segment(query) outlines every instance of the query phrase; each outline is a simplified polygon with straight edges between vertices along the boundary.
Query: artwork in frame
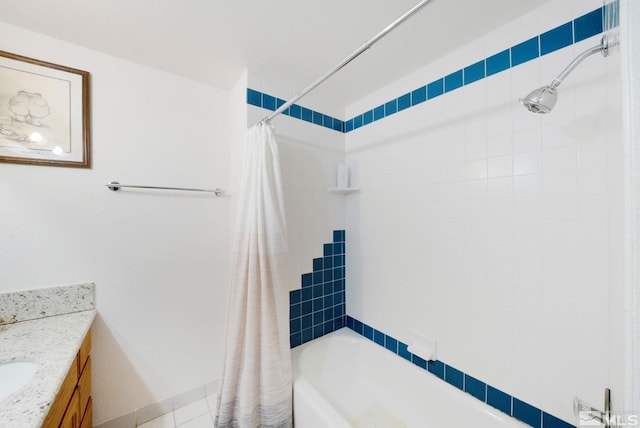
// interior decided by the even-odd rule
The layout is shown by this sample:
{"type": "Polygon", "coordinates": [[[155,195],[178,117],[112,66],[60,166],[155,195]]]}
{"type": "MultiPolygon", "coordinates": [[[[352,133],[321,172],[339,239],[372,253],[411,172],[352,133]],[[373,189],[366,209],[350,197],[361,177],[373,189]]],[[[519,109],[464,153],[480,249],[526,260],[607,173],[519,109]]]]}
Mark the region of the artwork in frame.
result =
{"type": "Polygon", "coordinates": [[[90,76],[88,72],[3,51],[0,51],[0,161],[5,162],[38,165],[90,168],[90,76]]]}

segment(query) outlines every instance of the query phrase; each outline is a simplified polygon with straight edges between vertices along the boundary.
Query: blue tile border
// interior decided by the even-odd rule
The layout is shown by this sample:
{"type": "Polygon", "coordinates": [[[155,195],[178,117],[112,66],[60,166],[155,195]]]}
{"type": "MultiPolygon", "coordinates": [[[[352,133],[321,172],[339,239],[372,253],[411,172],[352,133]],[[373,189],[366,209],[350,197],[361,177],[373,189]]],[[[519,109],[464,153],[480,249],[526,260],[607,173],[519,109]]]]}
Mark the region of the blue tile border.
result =
{"type": "Polygon", "coordinates": [[[427,99],[432,99],[443,94],[444,92],[444,78],[440,78],[432,82],[427,85],[427,99]]]}
{"type": "Polygon", "coordinates": [[[542,411],[539,409],[514,397],[513,398],[513,403],[512,412],[514,417],[526,423],[535,428],[542,428],[542,411]]]}
{"type": "Polygon", "coordinates": [[[332,242],[323,244],[323,257],[314,258],[312,262],[312,272],[301,274],[301,288],[289,292],[290,347],[293,348],[314,339],[344,327],[346,319],[345,282],[345,230],[334,230],[332,242]]]}
{"type": "Polygon", "coordinates": [[[543,428],[573,428],[574,426],[543,411],[542,419],[543,417],[542,423],[543,428]]]}
{"type": "Polygon", "coordinates": [[[446,93],[454,90],[459,88],[463,86],[463,69],[454,72],[444,77],[444,92],[446,93]]]}
{"type": "MultiPolygon", "coordinates": [[[[561,49],[603,32],[604,28],[603,20],[605,8],[619,8],[619,3],[616,1],[596,9],[559,26],[449,74],[426,85],[404,94],[365,112],[343,121],[305,108],[295,104],[286,110],[283,114],[343,133],[347,133],[459,88],[561,49]]],[[[247,104],[275,111],[275,105],[280,106],[285,101],[271,95],[247,88],[247,104]]],[[[613,22],[612,25],[617,26],[620,22],[613,22]]]]}
{"type": "Polygon", "coordinates": [[[511,60],[511,53],[509,48],[505,50],[500,52],[489,57],[485,60],[486,68],[486,76],[488,77],[510,68],[511,60]]]}
{"type": "Polygon", "coordinates": [[[464,373],[450,366],[445,365],[445,381],[450,384],[458,388],[459,389],[464,390],[465,381],[465,377],[464,373]]]}
{"type": "MultiPolygon", "coordinates": [[[[297,104],[293,104],[281,114],[283,114],[313,124],[327,128],[341,133],[345,133],[345,122],[337,118],[329,116],[317,111],[306,108],[297,104]]],[[[274,111],[285,103],[285,101],[272,95],[249,88],[247,88],[246,102],[250,105],[263,108],[270,111],[274,111]]]]}
{"type": "Polygon", "coordinates": [[[540,54],[545,55],[570,45],[573,43],[573,28],[572,23],[569,22],[565,24],[548,31],[540,35],[540,54]]]}
{"type": "Polygon", "coordinates": [[[486,61],[482,60],[463,69],[464,77],[464,86],[474,82],[482,79],[486,77],[485,74],[485,65],[486,61]]]}
{"type": "Polygon", "coordinates": [[[411,94],[412,106],[414,106],[421,103],[426,101],[427,99],[427,89],[426,85],[414,90],[411,94]]]}
{"type": "Polygon", "coordinates": [[[603,31],[603,24],[604,6],[595,10],[573,20],[574,38],[574,42],[576,43],[592,36],[599,34],[603,31]]]}
{"type": "Polygon", "coordinates": [[[512,415],[512,396],[501,391],[491,386],[487,385],[487,390],[486,403],[508,415],[512,415]]]}
{"type": "Polygon", "coordinates": [[[511,68],[516,66],[537,58],[540,56],[540,40],[539,36],[537,36],[516,45],[511,48],[511,68]]]}
{"type": "Polygon", "coordinates": [[[465,373],[458,369],[438,360],[432,361],[427,361],[409,352],[406,344],[352,317],[347,314],[345,326],[417,366],[433,374],[442,380],[467,393],[479,400],[531,426],[538,428],[574,428],[576,427],[523,401],[489,385],[482,381],[465,373]]]}
{"type": "Polygon", "coordinates": [[[486,402],[487,384],[471,376],[466,375],[464,385],[464,391],[470,394],[481,401],[486,402]]]}
{"type": "MultiPolygon", "coordinates": [[[[482,79],[501,72],[583,40],[589,37],[602,33],[603,29],[602,19],[605,7],[617,7],[619,3],[615,2],[594,10],[562,25],[504,50],[447,75],[426,85],[426,99],[422,99],[418,102],[412,102],[411,106],[431,99],[482,79]]],[[[385,103],[399,103],[406,94],[385,103]]],[[[350,132],[357,128],[345,128],[345,133],[350,132]]],[[[385,112],[384,117],[394,113],[397,111],[385,112]]],[[[411,92],[423,90],[423,87],[411,92]]]]}

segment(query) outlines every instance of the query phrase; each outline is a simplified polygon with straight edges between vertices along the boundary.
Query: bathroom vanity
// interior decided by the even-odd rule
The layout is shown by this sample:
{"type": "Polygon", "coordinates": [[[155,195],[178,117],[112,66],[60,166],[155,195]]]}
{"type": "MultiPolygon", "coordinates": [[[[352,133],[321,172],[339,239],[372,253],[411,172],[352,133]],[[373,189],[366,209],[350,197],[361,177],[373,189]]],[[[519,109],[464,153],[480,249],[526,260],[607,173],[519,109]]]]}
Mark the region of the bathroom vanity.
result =
{"type": "Polygon", "coordinates": [[[91,428],[92,424],[91,376],[91,360],[90,356],[91,344],[91,331],[89,330],[82,343],[78,352],[46,417],[42,427],[91,428]]]}
{"type": "Polygon", "coordinates": [[[88,290],[67,290],[57,289],[37,290],[37,299],[25,304],[24,299],[30,300],[33,296],[26,292],[21,296],[0,295],[0,370],[4,364],[10,368],[4,374],[7,379],[0,379],[0,427],[23,428],[82,428],[91,427],[92,419],[91,376],[91,328],[96,312],[93,308],[93,283],[88,290]],[[78,305],[79,296],[85,293],[92,295],[83,303],[78,305]],[[42,316],[34,319],[23,312],[30,310],[42,316]],[[50,291],[56,295],[43,298],[41,294],[50,291]],[[76,306],[70,307],[64,303],[71,300],[76,306]],[[57,308],[51,309],[52,303],[57,308]],[[75,311],[65,313],[71,309],[75,311]]]}

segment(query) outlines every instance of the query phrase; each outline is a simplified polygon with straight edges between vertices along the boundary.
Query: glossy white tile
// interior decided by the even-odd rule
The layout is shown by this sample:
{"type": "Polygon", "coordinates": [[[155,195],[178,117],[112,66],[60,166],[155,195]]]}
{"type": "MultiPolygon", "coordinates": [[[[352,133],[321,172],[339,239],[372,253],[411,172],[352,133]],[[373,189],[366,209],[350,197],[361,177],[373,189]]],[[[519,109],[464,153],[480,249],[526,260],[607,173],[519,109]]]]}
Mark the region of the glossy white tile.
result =
{"type": "Polygon", "coordinates": [[[176,426],[179,428],[214,428],[214,421],[211,415],[207,413],[193,419],[183,424],[176,426]]]}
{"type": "Polygon", "coordinates": [[[213,428],[216,412],[216,394],[214,393],[204,398],[177,408],[176,409],[148,422],[136,426],[139,428],[213,428]]]}
{"type": "Polygon", "coordinates": [[[513,169],[514,175],[535,174],[542,172],[542,154],[540,150],[539,150],[515,154],[513,157],[513,169]]]}
{"type": "Polygon", "coordinates": [[[145,423],[137,426],[140,428],[175,428],[176,426],[174,417],[173,412],[171,412],[154,419],[145,423]]]}
{"type": "Polygon", "coordinates": [[[204,398],[199,400],[185,406],[177,409],[174,411],[176,423],[178,426],[203,415],[208,414],[210,410],[206,400],[204,398]]]}
{"type": "Polygon", "coordinates": [[[487,164],[487,169],[488,171],[487,176],[490,178],[509,176],[513,174],[513,156],[501,156],[499,157],[493,157],[488,159],[487,164]]]}

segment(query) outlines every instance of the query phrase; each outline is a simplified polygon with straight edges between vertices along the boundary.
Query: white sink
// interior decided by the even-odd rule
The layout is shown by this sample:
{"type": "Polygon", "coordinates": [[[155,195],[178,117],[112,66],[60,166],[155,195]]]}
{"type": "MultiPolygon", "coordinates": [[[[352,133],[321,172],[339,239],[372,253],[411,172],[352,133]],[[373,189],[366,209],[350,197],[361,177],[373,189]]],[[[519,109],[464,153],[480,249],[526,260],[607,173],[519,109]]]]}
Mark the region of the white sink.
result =
{"type": "Polygon", "coordinates": [[[23,386],[31,379],[36,372],[37,368],[37,364],[29,361],[13,361],[11,362],[0,363],[0,401],[1,401],[20,389],[23,386]]]}

